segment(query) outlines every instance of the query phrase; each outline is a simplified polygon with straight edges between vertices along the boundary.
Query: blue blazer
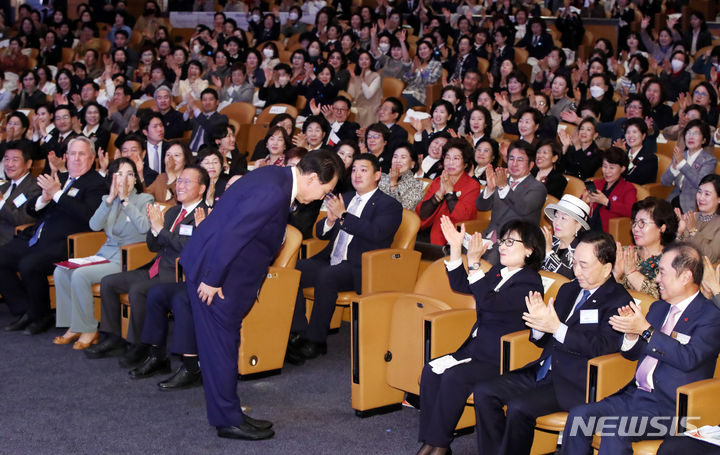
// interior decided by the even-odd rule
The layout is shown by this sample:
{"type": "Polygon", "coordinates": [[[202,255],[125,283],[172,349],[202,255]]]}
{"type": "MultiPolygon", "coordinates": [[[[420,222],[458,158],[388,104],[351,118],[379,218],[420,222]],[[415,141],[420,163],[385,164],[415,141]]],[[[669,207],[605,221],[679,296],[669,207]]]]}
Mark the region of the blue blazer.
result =
{"type": "Polygon", "coordinates": [[[502,265],[496,265],[490,269],[484,277],[472,284],[468,283],[465,268],[461,266],[451,271],[447,272],[451,288],[457,292],[473,294],[476,304],[477,320],[470,332],[470,334],[458,351],[470,355],[473,359],[498,366],[498,374],[500,363],[500,338],[506,334],[527,329],[521,315],[526,311],[525,298],[531,291],[543,292],[543,286],[541,278],[538,272],[532,269],[524,268],[507,280],[497,292],[494,289],[501,280],[501,273],[502,265]],[[477,335],[473,338],[471,334],[477,330],[477,335]]]}
{"type": "MultiPolygon", "coordinates": [[[[396,200],[377,189],[365,205],[360,217],[347,213],[343,223],[336,222],[328,232],[323,234],[325,218],[317,222],[316,231],[318,238],[330,241],[325,248],[313,257],[330,260],[335,240],[341,229],[354,236],[347,248],[347,259],[352,266],[355,289],[359,294],[362,282],[361,257],[364,252],[390,247],[402,220],[403,206],[396,200]]],[[[353,190],[341,195],[347,208],[356,193],[353,190]]]]}
{"type": "MultiPolygon", "coordinates": [[[[717,359],[720,349],[720,310],[709,300],[699,293],[681,315],[674,328],[673,334],[681,334],[689,336],[688,344],[682,344],[675,337],[663,334],[660,330],[671,306],[661,299],[653,303],[645,319],[656,329],[648,343],[640,340],[629,350],[622,353],[627,359],[642,361],[646,355],[657,358],[658,362],[653,374],[654,388],[652,394],[659,404],[675,409],[677,387],[693,382],[713,377],[717,359]]],[[[636,387],[635,378],[626,387],[636,387]]]]}
{"type": "Polygon", "coordinates": [[[611,275],[607,281],[596,290],[584,304],[581,310],[597,310],[597,322],[580,324],[580,310],[575,311],[571,317],[565,321],[582,289],[576,280],[564,284],[560,289],[554,304],[557,315],[568,327],[564,343],[559,342],[550,334],[546,334],[536,341],[530,334],[530,340],[544,349],[539,359],[525,366],[534,367],[552,355],[552,381],[559,404],[566,410],[585,403],[586,392],[587,361],[592,358],[618,351],[621,343],[622,334],[614,330],[609,323],[610,316],[617,314],[617,309],[627,304],[633,299],[622,285],[617,283],[611,275]]]}
{"type": "Polygon", "coordinates": [[[249,173],[226,190],[209,215],[197,228],[183,250],[180,261],[184,269],[189,286],[197,286],[202,282],[214,287],[222,287],[225,300],[217,298],[228,305],[214,304],[209,308],[222,313],[217,320],[229,322],[229,327],[237,327],[252,306],[270,265],[282,246],[290,209],[293,181],[291,168],[265,166],[249,173]]]}

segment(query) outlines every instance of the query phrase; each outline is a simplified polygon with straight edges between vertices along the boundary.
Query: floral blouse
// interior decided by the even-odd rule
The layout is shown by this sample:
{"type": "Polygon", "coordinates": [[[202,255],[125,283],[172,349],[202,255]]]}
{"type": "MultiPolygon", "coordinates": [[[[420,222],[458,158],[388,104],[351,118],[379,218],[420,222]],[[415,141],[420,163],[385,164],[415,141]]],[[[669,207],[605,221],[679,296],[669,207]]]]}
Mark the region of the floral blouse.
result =
{"type": "Polygon", "coordinates": [[[430,60],[430,61],[425,69],[412,71],[412,69],[405,73],[403,80],[408,83],[402,93],[413,96],[417,100],[424,103],[426,100],[426,87],[439,81],[442,74],[442,64],[436,60],[430,60]]]}
{"type": "Polygon", "coordinates": [[[395,189],[391,189],[390,179],[388,174],[382,173],[378,188],[384,193],[392,197],[401,203],[403,208],[414,211],[418,203],[423,199],[424,193],[424,186],[422,181],[414,178],[412,171],[407,171],[401,176],[395,189]]]}
{"type": "MultiPolygon", "coordinates": [[[[644,277],[641,287],[638,291],[652,296],[657,299],[660,298],[658,285],[655,280],[658,271],[661,254],[657,255],[651,256],[644,260],[643,261],[638,254],[638,260],[636,264],[637,269],[644,277]]],[[[621,279],[621,284],[627,289],[633,289],[627,278],[627,274],[621,279]]]]}

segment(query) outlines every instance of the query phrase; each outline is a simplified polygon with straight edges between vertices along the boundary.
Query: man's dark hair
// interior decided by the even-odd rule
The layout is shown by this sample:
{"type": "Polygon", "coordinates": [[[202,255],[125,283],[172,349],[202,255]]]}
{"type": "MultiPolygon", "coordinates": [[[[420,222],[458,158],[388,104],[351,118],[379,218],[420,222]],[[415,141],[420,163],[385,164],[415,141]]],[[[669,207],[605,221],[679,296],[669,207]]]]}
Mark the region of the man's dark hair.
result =
{"type": "Polygon", "coordinates": [[[201,99],[205,94],[209,94],[213,95],[216,100],[220,99],[219,98],[217,91],[213,88],[208,87],[201,92],[201,99]]]}
{"type": "Polygon", "coordinates": [[[156,118],[163,122],[163,117],[159,112],[150,111],[141,116],[139,125],[141,131],[146,130],[149,126],[152,119],[156,118]]]}
{"type": "Polygon", "coordinates": [[[322,149],[307,154],[298,162],[297,167],[301,174],[307,174],[316,173],[321,184],[326,184],[330,182],[335,178],[339,178],[345,173],[345,166],[338,154],[328,150],[322,149]]]}
{"type": "Polygon", "coordinates": [[[379,160],[376,156],[371,153],[362,153],[355,156],[353,160],[353,163],[360,160],[369,161],[373,168],[373,172],[378,172],[380,169],[380,165],[379,160]]]}
{"type": "Polygon", "coordinates": [[[397,118],[396,121],[399,121],[404,111],[404,108],[402,103],[398,98],[394,97],[389,97],[384,100],[391,103],[393,107],[392,108],[392,113],[397,114],[397,118]]]}
{"type": "Polygon", "coordinates": [[[202,195],[202,200],[205,200],[207,193],[208,188],[209,190],[210,184],[210,178],[207,170],[198,164],[189,164],[191,165],[186,165],[183,171],[188,169],[192,169],[198,172],[200,177],[200,184],[205,186],[205,190],[202,195]]]}
{"type": "Polygon", "coordinates": [[[28,145],[25,141],[21,140],[14,140],[16,141],[11,141],[6,144],[6,148],[5,153],[10,150],[20,150],[24,163],[31,159],[30,149],[28,145]]]}
{"type": "Polygon", "coordinates": [[[132,90],[129,86],[125,85],[120,85],[116,87],[115,86],[115,91],[119,91],[118,90],[122,91],[124,96],[131,96],[132,94],[132,90]]]}
{"type": "Polygon", "coordinates": [[[351,101],[345,97],[341,95],[340,96],[336,96],[332,101],[332,104],[336,103],[336,102],[340,101],[345,103],[348,110],[351,108],[351,101]]]}
{"type": "Polygon", "coordinates": [[[292,70],[290,66],[286,63],[280,63],[273,67],[274,71],[278,71],[282,70],[283,71],[287,74],[291,76],[292,76],[292,70]]]}
{"type": "Polygon", "coordinates": [[[129,36],[128,32],[124,29],[118,29],[117,31],[116,29],[115,35],[117,38],[117,35],[123,35],[127,40],[129,37],[129,36]]]}
{"type": "Polygon", "coordinates": [[[122,142],[120,145],[121,149],[125,143],[133,141],[138,143],[139,147],[140,145],[141,153],[144,151],[145,147],[145,141],[140,135],[133,133],[124,137],[122,142]]]}
{"type": "Polygon", "coordinates": [[[529,163],[534,162],[536,155],[536,151],[534,146],[526,141],[522,140],[517,140],[512,142],[508,148],[508,160],[510,154],[513,150],[518,149],[522,150],[526,154],[529,163]]]}
{"type": "Polygon", "coordinates": [[[67,110],[69,113],[71,117],[76,117],[77,112],[74,106],[69,104],[61,104],[63,105],[58,105],[55,109],[55,111],[56,115],[58,111],[63,110],[67,110]]]}
{"type": "Polygon", "coordinates": [[[688,242],[675,242],[670,244],[663,249],[663,255],[675,251],[676,255],[671,264],[678,275],[686,270],[691,272],[695,284],[699,286],[702,282],[704,270],[704,266],[701,253],[695,246],[688,242]]]}
{"type": "Polygon", "coordinates": [[[23,112],[19,111],[15,111],[13,112],[7,116],[7,120],[8,120],[13,117],[14,117],[18,118],[21,124],[22,124],[23,132],[26,132],[30,125],[29,119],[28,118],[23,112]]]}
{"type": "Polygon", "coordinates": [[[595,256],[601,264],[615,264],[617,252],[616,242],[611,235],[602,231],[594,230],[582,232],[579,237],[579,242],[591,244],[594,248],[595,256]]]}
{"type": "Polygon", "coordinates": [[[546,244],[544,235],[538,224],[532,223],[519,219],[515,219],[504,224],[501,228],[499,234],[499,238],[504,238],[507,233],[515,232],[519,235],[524,247],[532,249],[531,255],[525,257],[525,266],[535,270],[539,270],[545,258],[546,244]]]}

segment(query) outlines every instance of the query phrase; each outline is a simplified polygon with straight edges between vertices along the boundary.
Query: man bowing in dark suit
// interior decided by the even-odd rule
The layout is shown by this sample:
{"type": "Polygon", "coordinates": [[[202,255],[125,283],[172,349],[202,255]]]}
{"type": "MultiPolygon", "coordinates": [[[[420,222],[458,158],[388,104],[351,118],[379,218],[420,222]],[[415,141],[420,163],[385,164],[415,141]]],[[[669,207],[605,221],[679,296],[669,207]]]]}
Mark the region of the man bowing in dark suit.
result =
{"type": "Polygon", "coordinates": [[[720,311],[699,292],[703,274],[702,254],[693,246],[686,243],[676,243],[665,247],[660,261],[657,279],[662,299],[653,303],[646,318],[639,307],[631,301],[610,318],[610,323],[615,330],[624,333],[621,350],[622,356],[638,362],[634,379],[619,392],[599,402],[580,406],[571,411],[566,422],[562,447],[562,454],[588,454],[595,426],[591,419],[603,416],[619,416],[618,429],[604,424],[599,454],[629,455],[633,453],[632,442],[650,438],[645,435],[620,435],[618,431],[623,418],[635,420],[630,426],[639,429],[638,433],[655,433],[652,439],[657,439],[658,428],[655,423],[647,425],[641,421],[655,416],[666,417],[666,436],[670,436],[672,417],[676,416],[676,390],[679,386],[713,377],[720,346],[720,311]],[[577,429],[589,426],[587,434],[577,429]]]}
{"type": "Polygon", "coordinates": [[[609,323],[610,316],[632,299],[623,286],[613,280],[612,271],[617,249],[612,237],[604,232],[591,231],[584,234],[575,251],[573,268],[577,279],[562,286],[554,303],[552,299],[546,305],[539,293],[531,293],[527,301],[528,311],[522,316],[531,330],[530,340],[544,349],[540,358],[524,367],[480,384],[473,389],[479,454],[529,454],[532,445],[535,420],[539,416],[570,409],[585,402],[587,361],[591,358],[617,351],[620,344],[621,334],[613,330],[609,323]],[[507,413],[502,409],[506,403],[507,413]]]}
{"type": "Polygon", "coordinates": [[[184,268],[194,323],[203,379],[209,423],[217,428],[218,437],[258,440],[273,437],[272,422],[253,419],[243,413],[237,393],[237,362],[242,320],[252,307],[269,267],[282,245],[290,209],[295,200],[301,203],[307,203],[324,198],[333,189],[345,167],[337,154],[327,151],[318,151],[306,155],[295,167],[266,166],[250,172],[229,188],[197,230],[184,249],[180,261],[184,268]]]}
{"type": "Polygon", "coordinates": [[[13,141],[8,143],[3,159],[4,170],[7,181],[0,185],[0,246],[9,242],[14,236],[15,228],[20,225],[32,223],[36,220],[26,212],[27,201],[40,195],[42,190],[37,184],[37,180],[30,172],[33,161],[30,156],[29,146],[23,141],[13,141]]]}
{"type": "Polygon", "coordinates": [[[0,249],[0,292],[5,298],[12,313],[21,318],[4,329],[10,331],[26,329],[24,333],[34,335],[45,331],[53,325],[47,276],[53,273],[54,263],[67,259],[67,236],[79,232],[90,231],[89,220],[101,202],[101,197],[107,190],[106,181],[92,169],[95,156],[94,144],[84,136],[69,140],[66,163],[68,173],[42,175],[36,180],[43,192],[25,203],[28,214],[37,219],[37,223],[0,249]]]}
{"type": "Polygon", "coordinates": [[[300,261],[296,267],[302,272],[292,327],[293,336],[288,349],[288,359],[295,364],[327,352],[326,338],[339,291],[360,290],[362,277],[361,257],[364,252],[389,247],[402,220],[402,204],[377,189],[381,173],[378,158],[367,152],[358,156],[352,164],[352,184],[356,191],[345,193],[340,197],[330,196],[326,199],[327,217],[316,224],[316,232],[319,238],[330,241],[324,250],[309,259],[300,261]],[[305,318],[305,301],[302,288],[315,287],[315,299],[309,323],[305,318]]]}

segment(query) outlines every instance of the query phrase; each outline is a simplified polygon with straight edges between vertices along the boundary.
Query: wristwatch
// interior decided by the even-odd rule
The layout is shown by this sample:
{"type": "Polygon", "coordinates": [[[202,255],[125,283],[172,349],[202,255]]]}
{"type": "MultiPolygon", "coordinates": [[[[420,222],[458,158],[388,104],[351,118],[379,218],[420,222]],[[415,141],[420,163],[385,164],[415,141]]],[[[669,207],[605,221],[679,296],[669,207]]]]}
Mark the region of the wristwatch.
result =
{"type": "Polygon", "coordinates": [[[649,328],[642,332],[640,336],[644,341],[649,343],[650,340],[654,332],[654,327],[650,326],[649,328]]]}
{"type": "Polygon", "coordinates": [[[469,269],[474,271],[482,269],[481,268],[481,263],[477,262],[473,263],[474,264],[469,265],[469,269]]]}
{"type": "Polygon", "coordinates": [[[344,223],[346,216],[348,212],[346,211],[344,212],[343,212],[339,218],[339,221],[341,225],[344,223]]]}

